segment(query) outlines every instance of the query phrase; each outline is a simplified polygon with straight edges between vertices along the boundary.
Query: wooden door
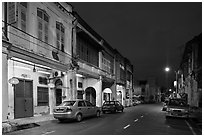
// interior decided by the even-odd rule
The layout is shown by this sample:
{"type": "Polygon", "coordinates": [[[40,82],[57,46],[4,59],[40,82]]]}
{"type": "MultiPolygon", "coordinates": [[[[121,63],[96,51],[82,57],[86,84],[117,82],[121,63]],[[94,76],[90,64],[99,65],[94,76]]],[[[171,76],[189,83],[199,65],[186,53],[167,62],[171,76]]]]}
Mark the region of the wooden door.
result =
{"type": "Polygon", "coordinates": [[[14,116],[15,120],[17,118],[32,117],[33,115],[33,82],[28,80],[19,80],[19,84],[15,85],[14,88],[14,116]]]}

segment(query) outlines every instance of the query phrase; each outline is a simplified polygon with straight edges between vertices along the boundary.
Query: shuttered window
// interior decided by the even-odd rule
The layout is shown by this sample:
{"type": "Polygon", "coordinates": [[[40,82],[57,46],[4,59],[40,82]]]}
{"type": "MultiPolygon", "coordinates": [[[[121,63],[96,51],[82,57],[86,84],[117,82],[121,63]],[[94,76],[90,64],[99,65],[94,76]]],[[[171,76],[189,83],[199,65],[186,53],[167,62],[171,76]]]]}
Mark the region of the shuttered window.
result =
{"type": "Polygon", "coordinates": [[[40,77],[38,78],[39,84],[47,85],[48,83],[47,84],[48,79],[45,77],[40,77]]]}
{"type": "Polygon", "coordinates": [[[83,99],[83,91],[79,90],[77,92],[77,99],[83,99]]]}
{"type": "Polygon", "coordinates": [[[49,21],[49,17],[45,11],[40,9],[37,9],[37,15],[38,29],[38,39],[39,39],[47,43],[48,43],[48,31],[49,21]]]}
{"type": "Polygon", "coordinates": [[[27,3],[25,2],[20,2],[19,7],[19,19],[20,23],[19,21],[19,26],[21,29],[22,30],[26,32],[27,26],[26,24],[27,20],[27,13],[26,15],[27,11],[27,3]]]}
{"type": "Polygon", "coordinates": [[[15,26],[16,25],[17,17],[17,7],[15,2],[8,2],[8,23],[11,24],[15,26]]]}
{"type": "Polygon", "coordinates": [[[102,60],[102,66],[103,70],[107,71],[107,72],[111,73],[111,64],[109,60],[103,57],[102,60]]]}
{"type": "Polygon", "coordinates": [[[125,69],[123,65],[124,64],[120,64],[120,78],[121,80],[125,80],[125,69]]]}
{"type": "Polygon", "coordinates": [[[77,53],[79,56],[79,58],[83,60],[96,66],[98,66],[99,63],[98,62],[99,58],[98,51],[91,42],[90,42],[84,38],[83,38],[79,36],[77,36],[77,53]]]}
{"type": "Polygon", "coordinates": [[[56,22],[56,37],[57,37],[56,41],[57,49],[58,49],[64,52],[64,48],[65,40],[64,42],[65,33],[65,29],[62,23],[58,22],[56,22]]]}
{"type": "Polygon", "coordinates": [[[28,10],[27,12],[28,4],[25,2],[18,2],[20,3],[14,2],[9,2],[8,5],[8,23],[16,27],[17,27],[23,31],[26,32],[27,28],[28,17],[27,17],[28,15],[27,14],[28,10]]]}
{"type": "Polygon", "coordinates": [[[37,105],[40,106],[49,106],[49,99],[48,88],[46,87],[37,87],[37,97],[38,95],[37,101],[37,105]]]}

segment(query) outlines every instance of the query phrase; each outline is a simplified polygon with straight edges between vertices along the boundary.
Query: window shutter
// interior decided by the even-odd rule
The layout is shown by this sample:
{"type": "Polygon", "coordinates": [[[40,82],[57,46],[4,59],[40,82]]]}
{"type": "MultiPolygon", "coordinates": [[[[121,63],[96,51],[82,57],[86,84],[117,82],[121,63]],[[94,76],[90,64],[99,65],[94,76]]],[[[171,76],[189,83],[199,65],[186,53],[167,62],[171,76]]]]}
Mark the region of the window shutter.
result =
{"type": "Polygon", "coordinates": [[[21,9],[21,29],[24,31],[26,31],[26,11],[25,11],[21,9]]]}
{"type": "Polygon", "coordinates": [[[17,3],[13,2],[8,2],[8,23],[11,24],[18,22],[17,21],[17,15],[18,17],[17,12],[18,14],[17,9],[17,3]]]}

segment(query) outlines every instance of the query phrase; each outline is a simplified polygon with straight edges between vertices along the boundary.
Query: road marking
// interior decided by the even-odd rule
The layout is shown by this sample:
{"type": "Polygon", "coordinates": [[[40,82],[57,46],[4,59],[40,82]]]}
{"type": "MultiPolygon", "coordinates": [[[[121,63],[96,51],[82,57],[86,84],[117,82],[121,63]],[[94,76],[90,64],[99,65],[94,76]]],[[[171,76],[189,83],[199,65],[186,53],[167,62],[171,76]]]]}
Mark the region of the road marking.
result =
{"type": "Polygon", "coordinates": [[[48,131],[44,133],[41,135],[45,135],[50,134],[56,131],[48,131]]]}
{"type": "Polygon", "coordinates": [[[125,125],[124,129],[128,128],[130,125],[130,124],[126,126],[125,125]]]}
{"type": "Polygon", "coordinates": [[[193,135],[197,135],[196,134],[191,125],[185,120],[186,123],[190,129],[193,134],[193,135]]]}
{"type": "Polygon", "coordinates": [[[141,115],[141,119],[143,116],[144,115],[141,115]]]}
{"type": "Polygon", "coordinates": [[[139,119],[135,119],[134,122],[137,122],[138,120],[139,119]]]}

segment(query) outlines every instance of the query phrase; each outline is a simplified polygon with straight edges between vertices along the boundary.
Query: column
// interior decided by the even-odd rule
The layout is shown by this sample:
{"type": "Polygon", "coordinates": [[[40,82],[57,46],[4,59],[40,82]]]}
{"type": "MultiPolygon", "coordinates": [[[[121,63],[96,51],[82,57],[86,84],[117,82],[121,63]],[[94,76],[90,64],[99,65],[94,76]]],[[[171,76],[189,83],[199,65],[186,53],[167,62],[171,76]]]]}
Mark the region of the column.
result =
{"type": "MultiPolygon", "coordinates": [[[[8,92],[8,80],[7,82],[8,78],[8,67],[7,54],[6,54],[2,52],[2,79],[5,79],[3,80],[2,81],[2,104],[5,104],[3,105],[2,106],[2,122],[7,120],[8,108],[9,104],[8,106],[8,95],[9,97],[8,92]]],[[[3,49],[5,47],[2,47],[2,51],[3,49]]]]}
{"type": "Polygon", "coordinates": [[[98,89],[96,89],[96,106],[101,107],[102,107],[102,77],[101,75],[99,81],[98,79],[98,83],[97,86],[98,84],[98,89]]]}

